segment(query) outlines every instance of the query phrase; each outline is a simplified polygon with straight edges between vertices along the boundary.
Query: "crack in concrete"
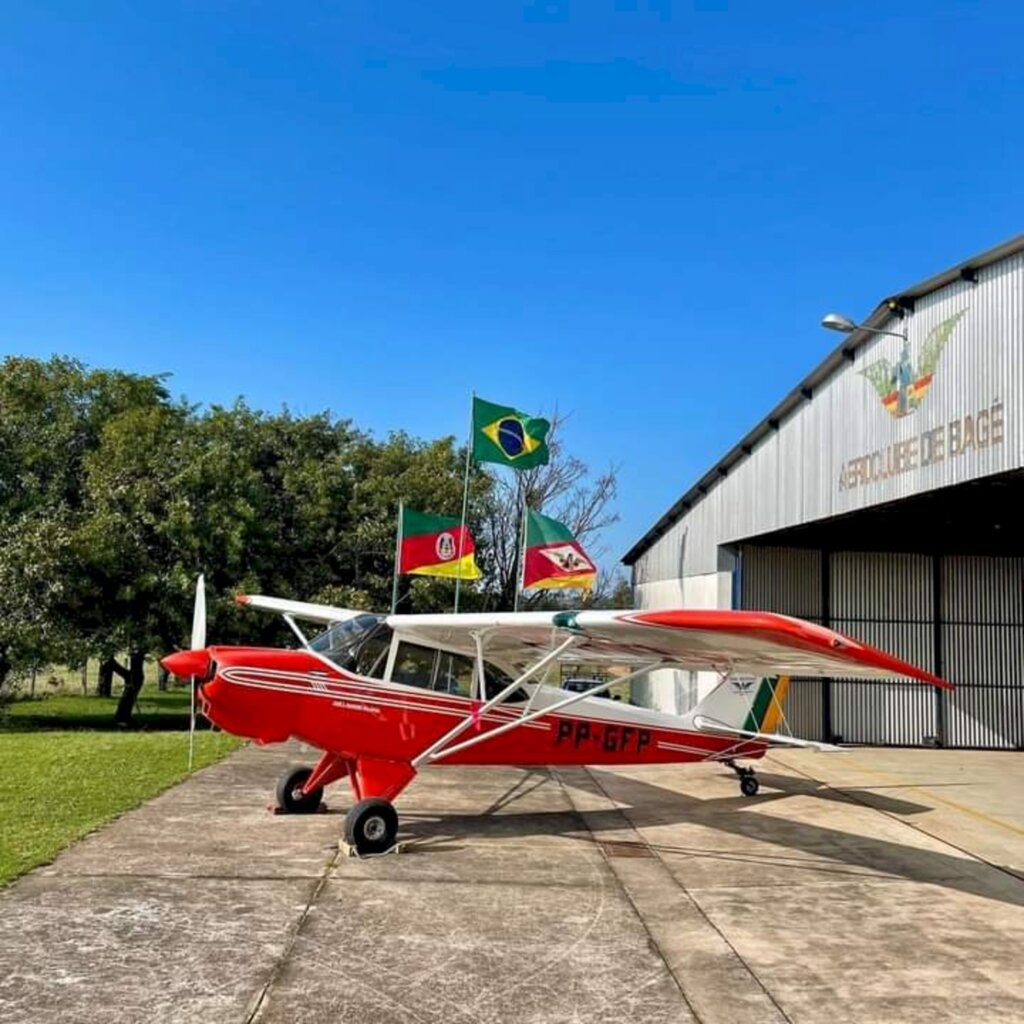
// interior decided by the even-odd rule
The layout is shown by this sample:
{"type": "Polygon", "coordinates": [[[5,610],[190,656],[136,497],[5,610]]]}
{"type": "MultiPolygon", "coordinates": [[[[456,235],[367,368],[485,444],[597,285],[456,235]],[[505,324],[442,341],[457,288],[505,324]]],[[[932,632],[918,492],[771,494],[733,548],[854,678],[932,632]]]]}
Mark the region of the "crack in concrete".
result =
{"type": "Polygon", "coordinates": [[[252,1010],[246,1015],[245,1024],[257,1024],[270,992],[280,977],[291,956],[306,921],[329,880],[331,873],[341,854],[340,847],[325,865],[309,897],[283,950],[271,970],[270,976],[257,995],[252,1010]]]}
{"type": "MultiPolygon", "coordinates": [[[[623,896],[642,928],[652,949],[656,951],[659,959],[678,990],[680,997],[696,1022],[701,1023],[701,1019],[686,993],[684,987],[669,963],[661,947],[654,937],[646,921],[632,897],[622,882],[601,843],[591,830],[593,840],[600,850],[607,867],[618,885],[623,896]]],[[[556,772],[552,775],[569,803],[575,805],[560,775],[556,772]]],[[[632,828],[620,812],[625,830],[632,828]]],[[[586,818],[582,812],[576,812],[586,827],[586,818]]]]}

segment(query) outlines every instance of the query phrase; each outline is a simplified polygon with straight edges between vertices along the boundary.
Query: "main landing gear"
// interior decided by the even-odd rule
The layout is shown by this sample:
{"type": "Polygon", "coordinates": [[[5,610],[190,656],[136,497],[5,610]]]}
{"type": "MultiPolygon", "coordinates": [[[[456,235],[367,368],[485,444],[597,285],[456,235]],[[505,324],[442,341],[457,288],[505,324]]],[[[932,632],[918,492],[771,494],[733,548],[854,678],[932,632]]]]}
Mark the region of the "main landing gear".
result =
{"type": "Polygon", "coordinates": [[[308,792],[304,792],[305,784],[313,773],[313,769],[308,767],[291,768],[279,778],[276,788],[277,809],[279,813],[290,814],[309,814],[317,812],[320,808],[323,794],[323,786],[318,786],[308,792]]]}
{"type": "Polygon", "coordinates": [[[278,781],[276,792],[278,814],[309,814],[322,810],[323,787],[347,775],[352,783],[357,800],[346,815],[344,825],[344,841],[350,849],[361,855],[387,852],[395,846],[398,832],[398,815],[389,797],[394,798],[415,773],[411,765],[375,763],[365,758],[358,762],[346,761],[338,755],[324,754],[315,767],[296,767],[288,770],[278,781]],[[363,796],[367,789],[388,795],[363,796]]]}
{"type": "Polygon", "coordinates": [[[754,769],[736,764],[732,759],[726,762],[738,776],[740,781],[740,789],[743,795],[751,797],[755,796],[759,790],[759,781],[756,776],[754,769]]]}
{"type": "Polygon", "coordinates": [[[376,797],[359,800],[347,813],[344,825],[344,841],[359,854],[385,853],[395,845],[398,828],[398,817],[394,807],[388,800],[376,797]]]}

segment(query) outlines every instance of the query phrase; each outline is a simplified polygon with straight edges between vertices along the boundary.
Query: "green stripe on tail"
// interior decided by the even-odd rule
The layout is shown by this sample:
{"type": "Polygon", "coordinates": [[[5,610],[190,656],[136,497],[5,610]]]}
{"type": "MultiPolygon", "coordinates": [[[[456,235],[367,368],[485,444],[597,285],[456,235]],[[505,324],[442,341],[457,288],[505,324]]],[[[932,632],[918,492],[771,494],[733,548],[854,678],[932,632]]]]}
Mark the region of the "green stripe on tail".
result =
{"type": "Polygon", "coordinates": [[[780,717],[782,705],[787,693],[790,681],[788,676],[762,678],[743,727],[745,731],[757,733],[768,733],[774,731],[780,717]]]}

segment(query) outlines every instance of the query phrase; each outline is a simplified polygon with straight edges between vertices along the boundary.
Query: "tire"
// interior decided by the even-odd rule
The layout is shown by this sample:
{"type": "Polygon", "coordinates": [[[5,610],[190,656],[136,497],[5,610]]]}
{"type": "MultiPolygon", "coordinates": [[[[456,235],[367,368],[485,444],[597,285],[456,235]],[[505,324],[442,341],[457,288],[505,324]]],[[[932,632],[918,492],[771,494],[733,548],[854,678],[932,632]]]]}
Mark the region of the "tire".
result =
{"type": "Polygon", "coordinates": [[[750,797],[755,796],[759,790],[759,782],[755,775],[744,775],[740,781],[740,788],[743,795],[750,797]]]}
{"type": "Polygon", "coordinates": [[[373,853],[382,853],[394,846],[397,835],[398,817],[393,805],[387,800],[380,798],[369,798],[358,801],[347,813],[344,826],[344,837],[346,842],[360,854],[373,853]]]}
{"type": "Polygon", "coordinates": [[[280,777],[276,789],[277,804],[282,813],[297,814],[308,814],[316,812],[320,806],[323,794],[323,787],[318,787],[308,794],[302,795],[301,788],[312,773],[312,769],[308,767],[299,767],[290,770],[280,777]]]}

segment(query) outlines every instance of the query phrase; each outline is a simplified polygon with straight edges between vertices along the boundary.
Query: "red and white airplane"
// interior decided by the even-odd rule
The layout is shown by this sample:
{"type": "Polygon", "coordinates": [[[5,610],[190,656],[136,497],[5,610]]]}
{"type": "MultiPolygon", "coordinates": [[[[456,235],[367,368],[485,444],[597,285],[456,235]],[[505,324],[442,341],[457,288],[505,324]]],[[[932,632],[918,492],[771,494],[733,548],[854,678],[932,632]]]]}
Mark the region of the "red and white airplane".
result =
{"type": "Polygon", "coordinates": [[[205,606],[199,581],[192,648],[163,658],[163,665],[176,676],[191,680],[204,715],[225,731],[266,744],[297,738],[324,751],[314,767],[291,770],[277,785],[280,810],[305,814],[319,809],[324,786],[348,776],[356,800],[345,819],[345,840],[359,852],[382,852],[395,844],[399,821],[393,803],[424,764],[614,765],[717,760],[737,771],[743,793],[751,797],[759,790],[754,770],[735,761],[762,757],[770,745],[837,749],[775,733],[790,676],[883,680],[901,677],[948,689],[948,682],[881,651],[817,625],[773,613],[712,610],[538,612],[523,613],[383,615],[261,596],[238,596],[239,603],[280,613],[300,641],[297,649],[205,646],[205,606]],[[609,687],[660,668],[716,672],[720,684],[686,715],[669,714],[599,698],[609,687]],[[583,693],[568,693],[540,681],[559,662],[625,666],[629,671],[583,693]],[[310,639],[297,623],[315,623],[321,631],[310,639]]]}

